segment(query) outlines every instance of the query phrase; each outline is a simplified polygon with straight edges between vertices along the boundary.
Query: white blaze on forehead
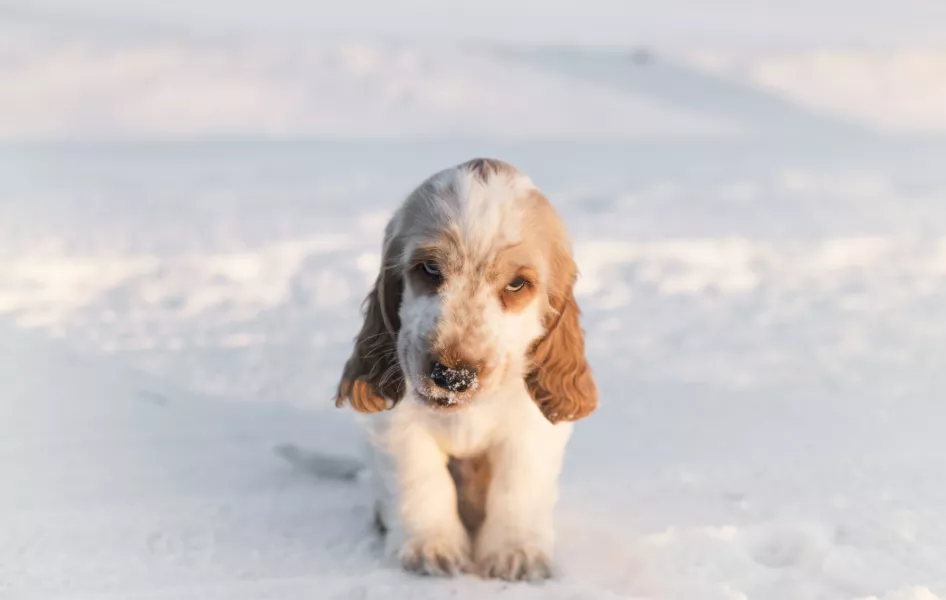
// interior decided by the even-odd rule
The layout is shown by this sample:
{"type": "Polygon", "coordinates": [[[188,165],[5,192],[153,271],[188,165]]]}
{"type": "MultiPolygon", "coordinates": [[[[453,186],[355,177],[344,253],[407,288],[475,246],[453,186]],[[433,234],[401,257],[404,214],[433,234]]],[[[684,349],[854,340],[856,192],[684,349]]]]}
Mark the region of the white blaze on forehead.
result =
{"type": "Polygon", "coordinates": [[[461,169],[457,171],[456,192],[459,205],[458,225],[464,244],[473,256],[484,256],[497,246],[516,242],[521,236],[523,221],[523,206],[516,201],[519,196],[535,188],[531,180],[523,174],[516,172],[494,172],[485,181],[468,169],[461,169]]]}
{"type": "Polygon", "coordinates": [[[510,168],[478,165],[472,168],[463,166],[438,173],[422,185],[405,206],[401,219],[405,234],[402,249],[404,260],[409,262],[419,244],[441,246],[449,269],[435,295],[421,291],[406,285],[400,310],[401,326],[398,342],[398,353],[412,388],[435,396],[443,390],[424,389],[430,384],[425,378],[427,357],[460,344],[462,359],[486,366],[476,383],[479,393],[493,389],[502,379],[521,377],[526,367],[528,346],[543,333],[543,304],[534,302],[518,311],[506,312],[492,282],[486,278],[482,269],[495,261],[501,249],[528,239],[525,234],[530,222],[528,212],[535,209],[535,203],[527,197],[537,189],[528,177],[510,168]]]}

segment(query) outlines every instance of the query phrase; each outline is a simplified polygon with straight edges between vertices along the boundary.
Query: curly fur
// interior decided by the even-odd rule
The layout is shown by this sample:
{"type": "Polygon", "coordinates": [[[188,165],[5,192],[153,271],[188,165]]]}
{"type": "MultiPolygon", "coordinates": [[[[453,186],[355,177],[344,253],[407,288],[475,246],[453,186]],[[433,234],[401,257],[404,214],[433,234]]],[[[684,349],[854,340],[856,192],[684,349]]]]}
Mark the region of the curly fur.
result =
{"type": "Polygon", "coordinates": [[[540,579],[553,575],[553,541],[552,512],[557,499],[557,479],[573,422],[588,416],[597,407],[597,389],[585,353],[585,344],[574,289],[577,273],[564,223],[529,178],[510,165],[494,159],[476,159],[433,175],[409,195],[385,229],[381,269],[363,307],[364,320],[338,386],[335,403],[369,415],[365,423],[370,433],[378,523],[387,536],[387,549],[406,569],[441,576],[467,571],[505,579],[540,579]],[[473,384],[457,390],[441,388],[429,367],[464,369],[473,384]]]}

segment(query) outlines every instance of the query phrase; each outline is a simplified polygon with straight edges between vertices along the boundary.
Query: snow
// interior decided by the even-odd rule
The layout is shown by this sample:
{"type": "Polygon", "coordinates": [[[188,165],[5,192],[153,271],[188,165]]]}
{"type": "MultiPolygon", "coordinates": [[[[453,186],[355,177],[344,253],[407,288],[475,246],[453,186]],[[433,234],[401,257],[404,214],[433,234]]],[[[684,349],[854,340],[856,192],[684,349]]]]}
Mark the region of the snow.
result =
{"type": "Polygon", "coordinates": [[[630,46],[582,52],[527,51],[522,48],[440,42],[369,41],[287,37],[282,39],[119,34],[114,32],[91,35],[15,21],[0,25],[0,139],[27,140],[270,138],[441,139],[446,136],[517,140],[554,139],[623,140],[740,137],[771,128],[782,133],[804,128],[905,136],[946,133],[946,46],[933,44],[887,48],[845,48],[724,50],[716,47],[658,48],[630,46]],[[649,56],[647,64],[635,64],[634,56],[649,56]]]}
{"type": "MultiPolygon", "coordinates": [[[[882,125],[897,114],[839,101],[823,112],[774,94],[763,84],[664,56],[643,70],[627,70],[626,53],[455,48],[449,56],[422,45],[322,44],[312,64],[276,44],[265,62],[234,62],[236,43],[140,39],[69,53],[54,39],[0,63],[4,82],[73,83],[89,102],[47,91],[1,113],[8,136],[0,155],[0,597],[20,599],[498,598],[933,600],[946,597],[946,476],[942,356],[946,341],[946,144],[936,111],[911,115],[907,131],[882,125]],[[336,409],[330,396],[358,325],[358,305],[375,276],[384,222],[403,196],[430,172],[476,155],[497,155],[523,167],[559,207],[574,238],[589,357],[601,390],[601,409],[579,424],[567,455],[557,516],[559,579],[536,585],[413,577],[384,561],[372,526],[371,499],[360,468],[361,436],[350,411],[336,409]],[[120,86],[158,55],[169,61],[153,73],[216,97],[231,84],[292,96],[298,70],[324,64],[345,87],[325,106],[300,105],[275,130],[259,108],[213,111],[198,102],[194,120],[138,111],[148,94],[120,86]],[[476,65],[473,81],[497,99],[511,77],[525,86],[514,97],[534,100],[556,90],[576,90],[569,100],[553,96],[535,115],[513,98],[507,115],[473,114],[478,99],[455,95],[421,128],[426,99],[380,111],[371,93],[343,102],[355,90],[374,90],[407,54],[436,67],[406,84],[421,92],[459,75],[455,65],[476,65]],[[340,106],[334,139],[264,139],[298,121],[309,134],[340,106]],[[39,64],[77,67],[73,80],[54,75],[10,79],[17,68],[39,64]],[[243,139],[196,140],[238,125],[252,133],[243,139]],[[134,119],[108,121],[111,109],[127,103],[134,119]],[[484,135],[458,138],[456,122],[484,135]],[[283,59],[289,62],[282,81],[272,72],[283,59]],[[613,115],[616,135],[600,135],[613,115]]],[[[796,82],[813,94],[819,80],[799,58],[796,82]]],[[[895,77],[933,87],[899,67],[895,77]]],[[[16,93],[0,85],[0,103],[16,93]]]]}
{"type": "Polygon", "coordinates": [[[946,130],[946,50],[920,47],[881,51],[820,50],[754,53],[750,55],[709,52],[693,54],[687,61],[702,69],[729,80],[768,90],[819,113],[853,121],[886,133],[915,135],[934,132],[942,135],[946,130]]]}
{"type": "Polygon", "coordinates": [[[196,0],[170,3],[160,0],[138,0],[132,4],[122,0],[5,0],[4,9],[8,16],[54,22],[64,26],[93,25],[116,29],[156,29],[167,32],[198,32],[202,34],[257,34],[314,38],[356,36],[395,37],[413,40],[457,39],[491,43],[621,46],[632,43],[662,46],[685,46],[693,43],[731,48],[818,45],[827,41],[850,46],[887,46],[921,42],[942,44],[946,33],[946,6],[937,0],[805,0],[762,2],[755,0],[661,0],[585,0],[578,11],[572,3],[528,0],[483,0],[479,2],[414,0],[351,0],[343,4],[302,0],[272,0],[262,4],[253,0],[196,0]]]}
{"type": "Polygon", "coordinates": [[[359,145],[268,143],[219,150],[215,144],[5,148],[3,196],[30,200],[4,204],[0,295],[4,300],[1,469],[6,483],[0,513],[0,580],[14,598],[443,597],[713,598],[933,598],[946,596],[942,420],[940,350],[945,340],[946,230],[941,199],[946,186],[929,145],[893,141],[869,152],[769,146],[757,164],[731,158],[759,153],[756,142],[676,143],[669,151],[700,170],[633,162],[648,146],[608,147],[612,163],[573,143],[359,145]],[[488,149],[521,163],[560,205],[575,238],[589,351],[602,391],[602,409],[579,426],[567,459],[559,517],[561,580],[541,586],[507,586],[468,578],[447,582],[415,579],[382,562],[370,524],[370,498],[361,479],[319,481],[274,451],[287,445],[346,458],[359,457],[359,434],[349,413],[331,407],[332,387],[357,324],[357,306],[373,275],[384,211],[434,166],[488,149]]]}
{"type": "Polygon", "coordinates": [[[41,139],[228,137],[376,137],[489,136],[495,138],[578,137],[674,137],[738,132],[738,127],[725,121],[662,105],[648,98],[590,86],[576,86],[569,79],[496,59],[489,50],[374,42],[262,41],[231,42],[202,38],[91,36],[52,32],[36,26],[0,27],[0,138],[41,139]],[[64,111],[62,97],[71,98],[64,111]]]}

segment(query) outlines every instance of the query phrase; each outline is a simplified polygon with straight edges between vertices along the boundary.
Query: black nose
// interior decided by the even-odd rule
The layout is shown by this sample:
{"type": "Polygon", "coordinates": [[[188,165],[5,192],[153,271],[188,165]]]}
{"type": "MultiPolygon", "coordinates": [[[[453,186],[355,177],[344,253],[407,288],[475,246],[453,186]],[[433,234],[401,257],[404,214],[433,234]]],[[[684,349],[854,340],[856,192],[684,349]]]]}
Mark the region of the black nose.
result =
{"type": "Polygon", "coordinates": [[[447,391],[460,393],[465,392],[475,386],[477,379],[477,373],[476,369],[466,366],[449,367],[437,361],[433,361],[430,370],[430,378],[436,386],[447,391]]]}

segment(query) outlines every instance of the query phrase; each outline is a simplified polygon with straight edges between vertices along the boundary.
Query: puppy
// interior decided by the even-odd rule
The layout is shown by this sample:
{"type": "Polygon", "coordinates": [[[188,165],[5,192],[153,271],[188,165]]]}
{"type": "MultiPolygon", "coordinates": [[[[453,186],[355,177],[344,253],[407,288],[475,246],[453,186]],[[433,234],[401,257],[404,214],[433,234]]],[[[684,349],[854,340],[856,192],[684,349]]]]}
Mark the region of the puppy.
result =
{"type": "Polygon", "coordinates": [[[563,221],[530,179],[511,165],[494,159],[475,159],[433,175],[410,194],[386,226],[380,272],[364,304],[364,321],[338,387],[336,402],[373,415],[363,418],[369,433],[378,523],[387,534],[386,549],[408,570],[437,576],[469,572],[509,580],[545,579],[553,575],[553,512],[563,456],[574,422],[589,415],[597,406],[597,388],[585,356],[583,335],[573,291],[577,271],[563,221]]]}

